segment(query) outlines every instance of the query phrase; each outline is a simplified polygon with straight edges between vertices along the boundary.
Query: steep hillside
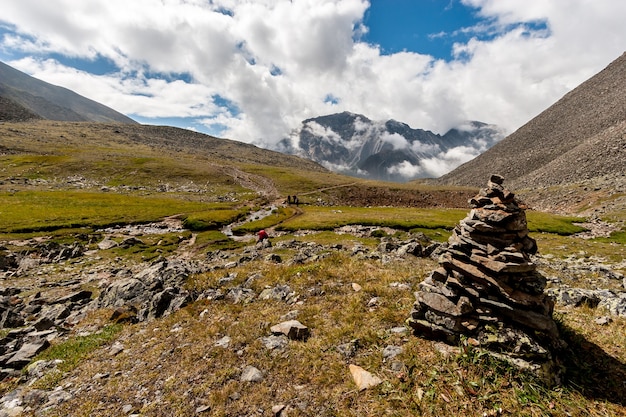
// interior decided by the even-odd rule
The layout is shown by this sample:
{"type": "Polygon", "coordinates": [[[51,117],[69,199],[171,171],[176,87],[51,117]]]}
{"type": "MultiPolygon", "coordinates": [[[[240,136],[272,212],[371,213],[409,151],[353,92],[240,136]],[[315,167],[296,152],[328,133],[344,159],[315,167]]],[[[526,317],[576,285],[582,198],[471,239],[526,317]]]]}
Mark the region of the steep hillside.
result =
{"type": "Polygon", "coordinates": [[[37,119],[41,119],[41,117],[19,104],[8,98],[0,96],[0,121],[24,121],[37,119]]]}
{"type": "Polygon", "coordinates": [[[602,71],[567,94],[563,98],[486,152],[439,179],[438,183],[480,187],[482,179],[490,173],[496,172],[504,176],[513,188],[535,188],[586,182],[604,188],[608,180],[610,187],[621,189],[626,181],[626,96],[626,54],[623,54],[602,71]]]}
{"type": "MultiPolygon", "coordinates": [[[[44,82],[21,72],[5,64],[0,61],[0,97],[11,100],[31,112],[45,119],[63,121],[89,121],[115,123],[128,123],[132,124],[136,122],[128,117],[108,107],[77,94],[67,89],[44,82]]],[[[1,117],[0,120],[8,120],[1,117]]]]}

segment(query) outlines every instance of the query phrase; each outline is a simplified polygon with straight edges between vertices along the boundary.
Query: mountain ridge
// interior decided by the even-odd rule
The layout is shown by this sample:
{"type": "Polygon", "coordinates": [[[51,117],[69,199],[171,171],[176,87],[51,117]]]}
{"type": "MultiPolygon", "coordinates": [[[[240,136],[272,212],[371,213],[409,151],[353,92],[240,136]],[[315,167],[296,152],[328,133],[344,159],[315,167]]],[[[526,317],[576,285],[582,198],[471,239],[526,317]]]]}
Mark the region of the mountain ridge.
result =
{"type": "Polygon", "coordinates": [[[51,84],[28,75],[0,61],[0,97],[11,102],[3,101],[2,105],[14,109],[10,111],[5,111],[0,114],[4,120],[10,120],[12,113],[21,114],[16,106],[22,107],[40,118],[59,121],[86,121],[110,123],[117,123],[136,124],[134,120],[104,105],[80,95],[68,89],[51,84]]]}

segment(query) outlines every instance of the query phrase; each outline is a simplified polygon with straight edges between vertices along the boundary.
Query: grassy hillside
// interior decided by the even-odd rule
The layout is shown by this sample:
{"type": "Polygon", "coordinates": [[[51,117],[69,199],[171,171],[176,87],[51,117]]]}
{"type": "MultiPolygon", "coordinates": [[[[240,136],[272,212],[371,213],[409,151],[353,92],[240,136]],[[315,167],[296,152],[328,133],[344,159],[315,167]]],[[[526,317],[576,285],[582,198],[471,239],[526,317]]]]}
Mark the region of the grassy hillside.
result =
{"type": "MultiPolygon", "coordinates": [[[[557,306],[555,316],[568,347],[563,355],[564,381],[560,387],[545,387],[539,380],[485,354],[467,343],[450,348],[410,334],[403,325],[412,307],[417,286],[437,264],[434,259],[411,256],[397,257],[375,251],[381,243],[391,240],[445,241],[454,225],[468,213],[467,200],[477,190],[457,187],[434,187],[419,183],[393,184],[364,181],[330,173],[316,164],[246,145],[171,128],[47,122],[0,124],[0,262],[7,253],[20,253],[25,267],[2,272],[0,289],[17,288],[22,300],[56,299],[79,290],[90,290],[95,299],[108,284],[137,274],[162,259],[194,263],[183,289],[196,297],[191,304],[167,316],[138,323],[125,322],[110,308],[92,310],[78,319],[35,360],[61,361],[40,375],[28,371],[0,382],[0,396],[19,388],[25,415],[66,416],[103,416],[136,414],[144,416],[241,415],[338,416],[377,415],[565,416],[570,415],[617,416],[626,414],[626,318],[613,316],[607,325],[594,320],[609,313],[594,308],[557,306]],[[268,348],[271,325],[294,317],[312,330],[306,341],[287,340],[268,348]],[[33,264],[43,247],[77,243],[85,247],[82,257],[33,264]],[[384,381],[375,388],[359,392],[350,375],[349,364],[359,365],[384,381]],[[255,249],[253,232],[270,230],[272,249],[255,249]],[[241,374],[248,364],[263,372],[260,382],[241,382],[241,374]],[[287,195],[299,195],[301,205],[283,205],[287,195]],[[50,394],[64,400],[48,404],[50,394]],[[98,247],[104,241],[115,242],[109,248],[98,247]]],[[[580,239],[580,218],[528,210],[530,234],[538,241],[542,271],[553,285],[620,291],[622,281],[602,275],[604,270],[626,273],[623,218],[621,212],[610,212],[616,231],[607,238],[580,239]]]]}

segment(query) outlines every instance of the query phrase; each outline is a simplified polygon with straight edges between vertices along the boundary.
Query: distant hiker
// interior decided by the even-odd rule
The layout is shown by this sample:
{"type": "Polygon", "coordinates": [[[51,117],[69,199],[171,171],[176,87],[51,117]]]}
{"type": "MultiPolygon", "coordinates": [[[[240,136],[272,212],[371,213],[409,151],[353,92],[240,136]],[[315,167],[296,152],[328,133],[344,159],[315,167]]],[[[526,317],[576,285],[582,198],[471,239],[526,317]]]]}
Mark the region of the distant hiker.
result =
{"type": "Polygon", "coordinates": [[[287,203],[290,204],[292,203],[291,195],[288,195],[287,199],[287,203]]]}
{"type": "Polygon", "coordinates": [[[298,197],[294,195],[293,198],[293,202],[297,207],[299,203],[298,197]]]}
{"type": "Polygon", "coordinates": [[[269,238],[269,237],[266,231],[265,230],[261,230],[257,233],[258,237],[258,242],[261,242],[269,238]]]}

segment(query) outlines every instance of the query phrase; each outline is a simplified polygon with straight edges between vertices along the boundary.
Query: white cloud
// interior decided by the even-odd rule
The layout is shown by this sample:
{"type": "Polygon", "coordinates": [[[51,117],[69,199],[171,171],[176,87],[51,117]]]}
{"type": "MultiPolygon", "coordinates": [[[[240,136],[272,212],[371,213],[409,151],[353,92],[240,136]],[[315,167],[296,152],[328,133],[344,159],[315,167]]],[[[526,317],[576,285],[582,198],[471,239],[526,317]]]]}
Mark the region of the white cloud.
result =
{"type": "Polygon", "coordinates": [[[399,175],[407,179],[420,177],[424,172],[423,168],[419,165],[414,165],[406,160],[398,164],[392,166],[387,169],[387,172],[392,175],[399,175]]]}
{"type": "Polygon", "coordinates": [[[408,161],[404,161],[387,169],[388,173],[394,175],[399,175],[407,179],[422,177],[429,177],[434,178],[439,177],[449,172],[460,165],[476,157],[480,153],[477,149],[470,146],[461,146],[450,149],[445,152],[441,152],[435,156],[420,160],[419,164],[413,164],[408,161]]]}
{"type": "Polygon", "coordinates": [[[425,143],[418,141],[414,141],[411,145],[412,150],[417,153],[434,153],[440,150],[440,146],[437,144],[431,144],[425,143]]]}
{"type": "Polygon", "coordinates": [[[391,144],[394,150],[405,149],[409,147],[409,143],[405,137],[397,133],[392,133],[384,132],[380,137],[381,141],[391,144]]]}
{"type": "MultiPolygon", "coordinates": [[[[626,15],[626,2],[605,0],[461,0],[486,18],[488,24],[466,29],[471,33],[490,33],[491,38],[479,37],[455,46],[456,60],[444,62],[423,54],[404,52],[383,56],[378,48],[358,41],[359,34],[367,31],[362,22],[369,3],[365,0],[111,0],[76,1],[72,0],[3,0],[0,20],[9,31],[0,42],[0,50],[17,50],[37,56],[48,53],[89,60],[107,59],[119,69],[97,76],[47,60],[22,59],[8,64],[57,85],[62,85],[123,112],[148,117],[199,117],[225,127],[224,136],[248,142],[261,140],[268,144],[284,138],[306,118],[345,110],[366,115],[373,120],[397,119],[416,127],[442,133],[464,120],[482,120],[513,131],[624,52],[626,32],[622,17],[626,15]],[[547,31],[534,32],[527,22],[545,22],[547,31]],[[185,80],[173,81],[167,74],[187,73],[185,80]],[[227,107],[214,99],[219,96],[233,104],[227,107]]],[[[432,162],[428,172],[440,172],[445,163],[432,162]]],[[[403,145],[399,138],[391,139],[396,146],[403,145]]]]}
{"type": "Polygon", "coordinates": [[[426,159],[420,161],[420,165],[424,172],[428,174],[429,177],[439,177],[441,176],[462,164],[476,157],[480,153],[475,149],[468,146],[459,146],[439,154],[435,157],[426,159]]]}
{"type": "Polygon", "coordinates": [[[304,129],[307,130],[314,135],[320,137],[325,141],[331,143],[341,142],[342,140],[340,136],[330,128],[323,126],[318,123],[314,121],[309,121],[304,125],[304,129]]]}

